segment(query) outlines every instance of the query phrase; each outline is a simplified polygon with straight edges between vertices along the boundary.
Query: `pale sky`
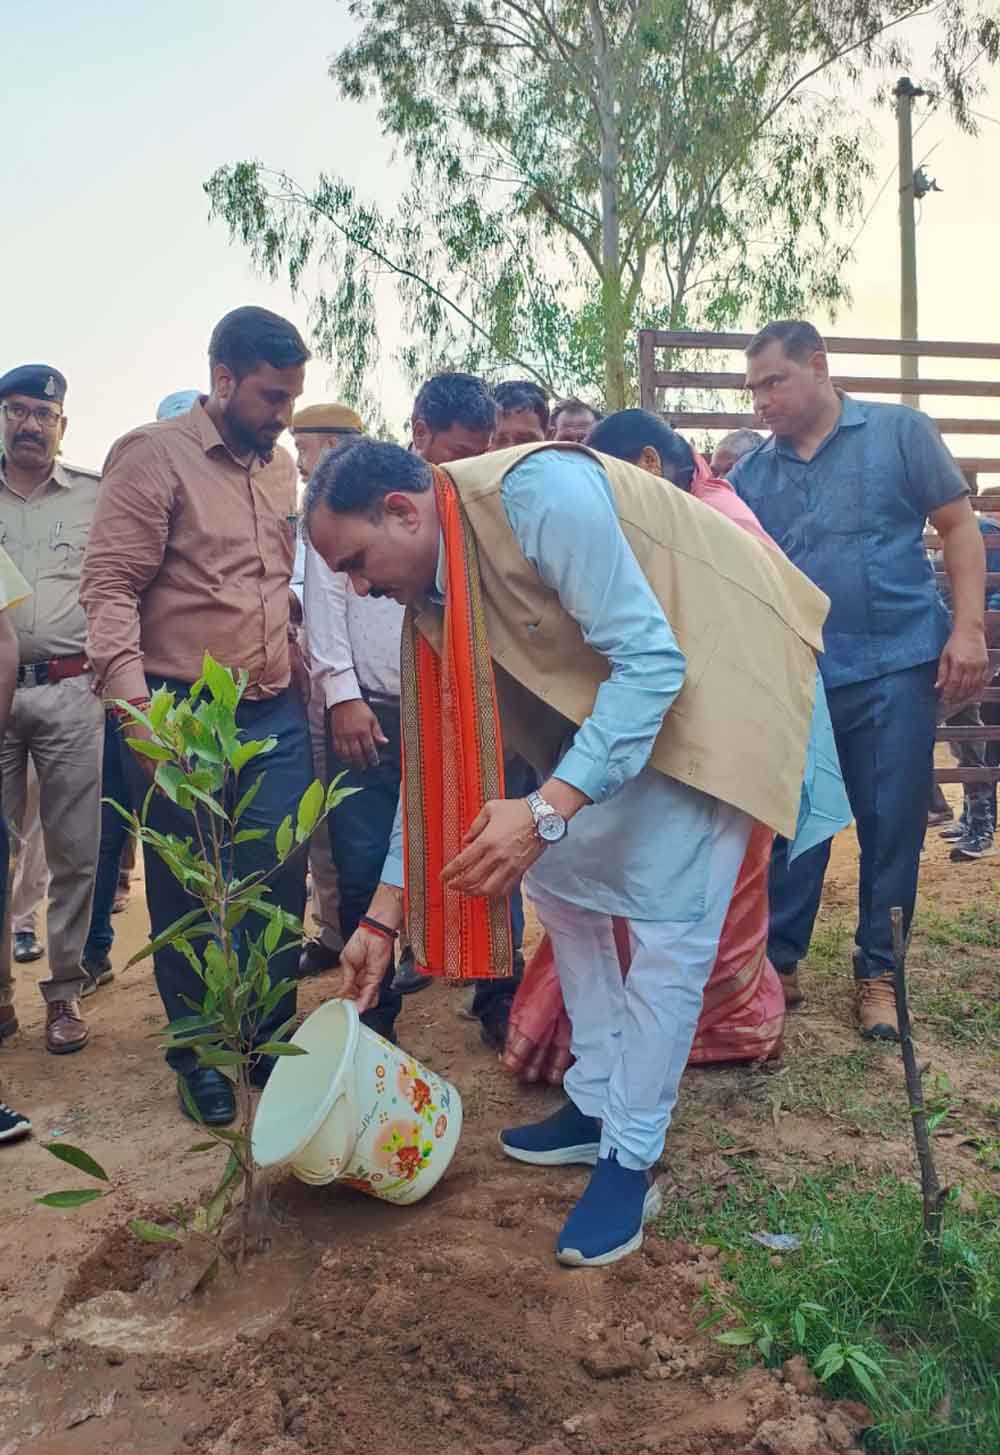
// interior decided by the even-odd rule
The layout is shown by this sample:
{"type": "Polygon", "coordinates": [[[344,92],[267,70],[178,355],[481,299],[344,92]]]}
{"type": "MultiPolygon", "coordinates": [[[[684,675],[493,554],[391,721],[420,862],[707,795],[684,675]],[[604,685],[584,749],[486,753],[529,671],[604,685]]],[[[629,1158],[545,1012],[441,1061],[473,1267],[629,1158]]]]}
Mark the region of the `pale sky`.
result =
{"type": "MultiPolygon", "coordinates": [[[[98,467],[114,438],[153,416],[158,400],[175,389],[207,386],[206,344],[214,323],[233,306],[255,302],[290,316],[305,331],[307,302],[255,277],[244,252],[209,215],[201,184],[222,163],[255,157],[308,182],[321,168],[347,177],[369,198],[388,206],[403,184],[371,109],[340,101],[327,73],[328,59],[353,33],[346,5],[315,0],[175,0],[167,6],[124,0],[51,0],[47,5],[5,0],[0,121],[4,202],[0,371],[24,362],[46,362],[60,368],[69,378],[67,460],[98,467]]],[[[918,238],[922,338],[1000,340],[1000,290],[997,261],[1000,238],[1000,82],[998,77],[978,109],[989,115],[978,138],[966,138],[942,115],[929,120],[916,139],[917,160],[934,148],[928,167],[945,190],[923,202],[918,238]]],[[[862,236],[849,277],[855,300],[829,332],[892,336],[899,329],[896,181],[885,189],[862,236]]],[[[392,307],[386,306],[384,361],[375,386],[389,420],[400,422],[407,414],[408,389],[390,357],[395,330],[392,307]]],[[[895,122],[877,115],[879,185],[895,161],[895,122]]],[[[303,404],[329,397],[328,368],[311,363],[303,404]]],[[[991,441],[962,441],[961,453],[1000,453],[1000,436],[991,441]]],[[[966,371],[997,379],[997,364],[966,371]]],[[[964,370],[934,365],[940,375],[964,370]]]]}

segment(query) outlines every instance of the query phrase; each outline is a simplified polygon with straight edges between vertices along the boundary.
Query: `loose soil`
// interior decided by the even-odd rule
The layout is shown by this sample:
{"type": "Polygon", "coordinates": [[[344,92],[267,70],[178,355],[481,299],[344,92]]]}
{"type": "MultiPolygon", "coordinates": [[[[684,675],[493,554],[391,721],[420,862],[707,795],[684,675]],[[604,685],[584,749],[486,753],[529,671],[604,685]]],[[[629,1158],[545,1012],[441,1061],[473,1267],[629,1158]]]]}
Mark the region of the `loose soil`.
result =
{"type": "MultiPolygon", "coordinates": [[[[161,1019],[146,961],[85,1004],[93,1039],[83,1054],[58,1059],[45,1054],[32,965],[20,970],[20,1034],[0,1050],[0,1097],[32,1115],[35,1137],[0,1149],[3,1173],[0,1359],[0,1455],[100,1455],[135,1450],[147,1455],[313,1455],[404,1448],[417,1455],[602,1455],[632,1449],[699,1455],[825,1455],[853,1449],[866,1412],[822,1399],[807,1369],[747,1370],[697,1330],[699,1292],[716,1277],[714,1249],[648,1237],[642,1254],[607,1270],[564,1271],[551,1255],[558,1226],[586,1181],[586,1169],[523,1169],[503,1160],[495,1141],[500,1127],[548,1113],[560,1093],[515,1085],[480,1044],[476,1026],[456,1016],[461,994],[439,985],[407,1001],[399,1029],[406,1048],[454,1082],[464,1098],[466,1127],[452,1170],[431,1198],[409,1210],[386,1206],[353,1192],[277,1181],[275,1245],[237,1281],[227,1277],[179,1302],[201,1270],[196,1257],[139,1245],[124,1226],[130,1216],[154,1216],[208,1188],[213,1154],[184,1156],[198,1135],[181,1116],[153,1034],[161,1019]],[[43,1151],[49,1138],[81,1144],[109,1169],[114,1196],[70,1213],[36,1207],[34,1196],[87,1181],[43,1151]]],[[[897,1053],[861,1045],[851,1028],[848,974],[856,853],[849,833],[836,843],[804,1012],[789,1019],[782,1065],[693,1072],[686,1077],[662,1172],[667,1196],[727,1186],[740,1176],[738,1153],[774,1182],[833,1164],[915,1177],[897,1053]]],[[[930,994],[959,978],[964,996],[996,999],[997,951],[950,941],[940,924],[960,925],[994,904],[998,861],[952,866],[940,841],[929,836],[921,892],[938,934],[914,938],[913,975],[930,994]]],[[[964,1044],[948,1035],[946,1014],[921,1022],[921,1055],[953,1080],[958,1118],[937,1143],[943,1178],[967,1185],[999,1181],[976,1153],[1000,1089],[995,1043],[964,1044]]],[[[147,927],[140,885],[129,909],[115,920],[117,965],[143,943],[147,927]]],[[[300,1008],[307,1013],[337,989],[336,973],[301,985],[300,1008]]]]}

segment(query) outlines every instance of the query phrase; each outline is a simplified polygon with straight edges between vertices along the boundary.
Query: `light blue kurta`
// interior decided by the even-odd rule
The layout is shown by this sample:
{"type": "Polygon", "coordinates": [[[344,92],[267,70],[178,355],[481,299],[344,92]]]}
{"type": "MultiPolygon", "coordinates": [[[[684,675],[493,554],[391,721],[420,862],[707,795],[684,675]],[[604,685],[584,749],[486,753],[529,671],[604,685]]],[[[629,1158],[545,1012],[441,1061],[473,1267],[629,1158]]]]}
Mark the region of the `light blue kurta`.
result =
{"type": "MultiPolygon", "coordinates": [[[[695,921],[704,915],[708,874],[708,849],[717,800],[647,767],[656,736],[684,681],[685,659],[661,607],[650,588],[619,525],[608,478],[596,463],[577,452],[546,450],[527,457],[506,476],[502,486],[502,503],[519,547],[582,630],[586,643],[610,661],[610,675],[598,690],[592,712],[565,746],[551,772],[593,800],[572,819],[566,838],[548,848],[530,872],[533,880],[554,895],[599,912],[643,920],[695,921]]],[[[851,820],[824,694],[818,685],[795,852],[831,837],[851,820]]],[[[403,881],[401,809],[381,878],[399,886],[403,881]]]]}

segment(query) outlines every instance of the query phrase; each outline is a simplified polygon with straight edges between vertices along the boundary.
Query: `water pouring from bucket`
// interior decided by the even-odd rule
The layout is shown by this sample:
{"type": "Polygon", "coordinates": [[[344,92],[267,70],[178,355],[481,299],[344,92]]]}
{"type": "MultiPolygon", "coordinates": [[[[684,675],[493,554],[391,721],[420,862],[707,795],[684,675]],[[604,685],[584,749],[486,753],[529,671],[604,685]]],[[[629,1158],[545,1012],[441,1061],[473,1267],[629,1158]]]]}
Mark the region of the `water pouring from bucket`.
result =
{"type": "Polygon", "coordinates": [[[337,1181],[398,1205],[414,1203],[430,1192],[447,1170],[461,1134],[463,1105],[457,1089],[411,1056],[361,1024],[353,1001],[331,1000],[312,1013],[290,1039],[308,1055],[279,1059],[260,1098],[253,1129],[252,1148],[255,1161],[262,1168],[288,1165],[296,1178],[320,1186],[337,1181]]]}

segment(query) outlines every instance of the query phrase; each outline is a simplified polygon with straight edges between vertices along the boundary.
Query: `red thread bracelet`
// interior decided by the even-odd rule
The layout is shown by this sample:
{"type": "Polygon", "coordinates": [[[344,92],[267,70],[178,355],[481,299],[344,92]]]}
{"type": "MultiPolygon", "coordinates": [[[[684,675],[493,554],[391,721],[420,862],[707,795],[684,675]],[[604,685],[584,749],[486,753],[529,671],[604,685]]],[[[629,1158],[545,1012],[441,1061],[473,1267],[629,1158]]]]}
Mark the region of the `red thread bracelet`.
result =
{"type": "Polygon", "coordinates": [[[374,934],[394,943],[398,937],[398,932],[367,915],[362,915],[359,921],[360,925],[364,927],[374,934]]]}

